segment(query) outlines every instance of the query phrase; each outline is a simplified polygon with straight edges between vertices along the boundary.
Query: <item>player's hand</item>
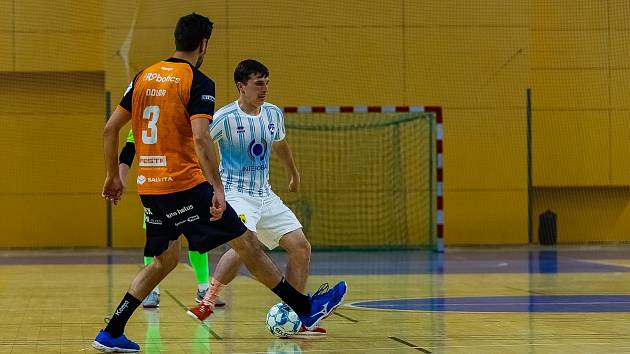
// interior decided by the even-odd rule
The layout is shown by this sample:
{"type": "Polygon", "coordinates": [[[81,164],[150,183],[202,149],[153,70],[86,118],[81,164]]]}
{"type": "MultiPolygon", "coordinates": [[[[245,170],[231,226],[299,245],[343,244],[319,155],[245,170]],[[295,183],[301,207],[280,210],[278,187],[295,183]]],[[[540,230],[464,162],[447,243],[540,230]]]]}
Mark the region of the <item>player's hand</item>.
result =
{"type": "Polygon", "coordinates": [[[212,216],[209,221],[215,221],[221,219],[222,215],[226,208],[225,196],[223,188],[217,188],[214,193],[212,200],[212,204],[210,208],[210,213],[212,216]]]}
{"type": "Polygon", "coordinates": [[[122,196],[123,190],[124,189],[123,184],[119,176],[115,176],[111,177],[107,176],[103,188],[102,197],[111,202],[115,205],[119,202],[122,196]]]}
{"type": "Polygon", "coordinates": [[[300,175],[296,173],[296,174],[290,176],[289,179],[289,186],[288,188],[289,192],[299,192],[301,180],[300,179],[300,175]]]}

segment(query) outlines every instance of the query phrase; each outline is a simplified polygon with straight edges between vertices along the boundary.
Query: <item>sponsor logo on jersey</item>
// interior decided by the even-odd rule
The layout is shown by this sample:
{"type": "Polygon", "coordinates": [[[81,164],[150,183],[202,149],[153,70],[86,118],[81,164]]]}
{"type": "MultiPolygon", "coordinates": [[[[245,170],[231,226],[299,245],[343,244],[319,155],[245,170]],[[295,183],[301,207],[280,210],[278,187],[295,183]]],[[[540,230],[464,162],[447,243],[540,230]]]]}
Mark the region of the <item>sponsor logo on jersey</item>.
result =
{"type": "Polygon", "coordinates": [[[272,135],[275,134],[276,129],[275,128],[275,124],[273,123],[269,123],[268,128],[270,132],[272,135]]]}
{"type": "Polygon", "coordinates": [[[144,207],[143,206],[145,215],[153,215],[153,214],[150,208],[144,207]]]}
{"type": "Polygon", "coordinates": [[[166,156],[140,156],[139,165],[139,166],[146,167],[162,167],[167,166],[166,156]]]}
{"type": "Polygon", "coordinates": [[[154,81],[161,83],[166,83],[171,82],[179,84],[181,80],[179,77],[173,75],[163,76],[159,73],[147,73],[144,78],[147,81],[154,81]]]}
{"type": "Polygon", "coordinates": [[[170,176],[156,177],[146,177],[143,175],[138,175],[137,180],[137,184],[141,185],[145,183],[155,183],[168,182],[172,182],[173,180],[174,179],[170,176]]]}
{"type": "Polygon", "coordinates": [[[238,134],[239,133],[243,133],[245,132],[245,128],[242,126],[237,126],[236,130],[238,134]]]}
{"type": "Polygon", "coordinates": [[[210,95],[201,95],[201,100],[204,101],[211,102],[215,102],[215,97],[214,97],[210,95]]]}
{"type": "Polygon", "coordinates": [[[257,166],[244,166],[242,169],[243,172],[262,171],[267,169],[267,166],[265,165],[261,165],[257,166]]]}
{"type": "Polygon", "coordinates": [[[250,143],[249,145],[248,152],[251,159],[255,161],[257,160],[262,161],[264,160],[266,155],[267,149],[267,143],[264,139],[259,142],[255,140],[257,139],[253,139],[250,143]]]}
{"type": "Polygon", "coordinates": [[[166,176],[164,177],[149,177],[147,178],[147,182],[152,183],[171,182],[173,181],[173,178],[170,176],[166,176]]]}
{"type": "Polygon", "coordinates": [[[247,222],[247,218],[245,214],[240,214],[238,215],[240,219],[243,223],[244,224],[248,223],[247,222]]]}
{"type": "Polygon", "coordinates": [[[161,70],[167,71],[171,71],[174,69],[170,67],[160,67],[161,70]]]}

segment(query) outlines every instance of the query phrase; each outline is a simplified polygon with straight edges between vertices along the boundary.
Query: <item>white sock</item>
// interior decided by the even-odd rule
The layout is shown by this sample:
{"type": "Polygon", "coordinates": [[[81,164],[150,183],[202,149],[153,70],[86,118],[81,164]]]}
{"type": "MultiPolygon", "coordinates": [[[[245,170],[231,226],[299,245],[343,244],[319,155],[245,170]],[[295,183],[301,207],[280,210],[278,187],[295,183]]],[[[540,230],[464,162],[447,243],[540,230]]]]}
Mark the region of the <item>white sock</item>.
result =
{"type": "Polygon", "coordinates": [[[207,283],[203,283],[205,284],[198,284],[198,290],[200,291],[204,291],[208,289],[209,288],[209,284],[207,283]]]}
{"type": "Polygon", "coordinates": [[[159,295],[160,294],[159,287],[157,286],[152,290],[155,292],[159,295]]]}

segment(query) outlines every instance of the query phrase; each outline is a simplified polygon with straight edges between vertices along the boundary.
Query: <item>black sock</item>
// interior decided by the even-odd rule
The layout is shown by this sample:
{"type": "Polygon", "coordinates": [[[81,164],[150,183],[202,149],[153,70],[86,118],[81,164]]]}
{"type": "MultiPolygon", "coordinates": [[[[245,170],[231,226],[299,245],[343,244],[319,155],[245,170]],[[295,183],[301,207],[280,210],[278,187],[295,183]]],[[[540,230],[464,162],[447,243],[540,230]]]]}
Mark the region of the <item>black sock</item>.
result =
{"type": "Polygon", "coordinates": [[[128,293],[126,293],[123,299],[112,316],[105,330],[107,332],[113,337],[116,338],[122,335],[127,322],[137,307],[140,305],[141,301],[137,299],[128,293]]]}
{"type": "Polygon", "coordinates": [[[287,304],[299,315],[309,314],[311,309],[311,304],[309,298],[305,295],[300,293],[283,278],[282,279],[279,284],[271,290],[283,300],[287,304]]]}

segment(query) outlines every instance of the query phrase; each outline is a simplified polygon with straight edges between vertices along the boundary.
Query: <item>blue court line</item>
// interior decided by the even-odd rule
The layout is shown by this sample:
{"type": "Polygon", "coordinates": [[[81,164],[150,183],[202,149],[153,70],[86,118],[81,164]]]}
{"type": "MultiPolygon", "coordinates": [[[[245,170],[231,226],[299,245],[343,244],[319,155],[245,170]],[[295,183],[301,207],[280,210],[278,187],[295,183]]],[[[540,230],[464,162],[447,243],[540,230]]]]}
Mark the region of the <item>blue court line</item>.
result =
{"type": "Polygon", "coordinates": [[[449,297],[381,300],[354,302],[347,306],[359,308],[386,310],[413,311],[458,312],[469,312],[510,313],[514,312],[523,313],[566,313],[570,312],[599,313],[630,312],[630,295],[596,295],[542,295],[520,296],[490,296],[468,297],[449,297]]]}

